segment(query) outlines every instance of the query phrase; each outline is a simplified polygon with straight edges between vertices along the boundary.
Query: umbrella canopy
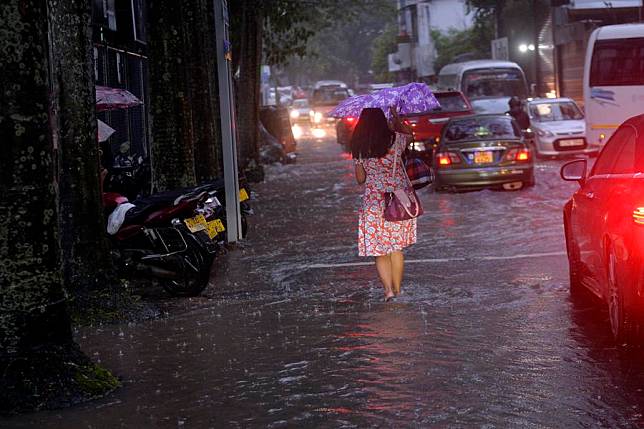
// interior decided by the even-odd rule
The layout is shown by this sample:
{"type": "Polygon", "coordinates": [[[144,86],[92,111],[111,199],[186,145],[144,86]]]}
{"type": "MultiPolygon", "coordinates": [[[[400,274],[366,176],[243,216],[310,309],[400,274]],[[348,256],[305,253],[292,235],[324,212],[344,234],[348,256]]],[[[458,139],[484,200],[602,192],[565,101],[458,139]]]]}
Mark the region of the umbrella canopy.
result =
{"type": "Polygon", "coordinates": [[[124,89],[115,88],[100,86],[96,86],[96,107],[97,111],[104,111],[116,109],[122,109],[131,107],[141,105],[142,101],[140,100],[130,92],[124,89]]]}
{"type": "Polygon", "coordinates": [[[414,82],[403,86],[391,88],[386,88],[370,94],[362,95],[351,97],[343,101],[327,114],[328,116],[337,118],[348,117],[359,117],[363,108],[381,108],[389,119],[389,107],[394,106],[400,114],[420,113],[432,110],[440,107],[439,103],[428,86],[423,83],[414,82]]]}
{"type": "Polygon", "coordinates": [[[116,130],[112,128],[101,120],[97,120],[98,125],[97,130],[98,136],[98,140],[99,142],[103,142],[107,140],[116,130]]]}

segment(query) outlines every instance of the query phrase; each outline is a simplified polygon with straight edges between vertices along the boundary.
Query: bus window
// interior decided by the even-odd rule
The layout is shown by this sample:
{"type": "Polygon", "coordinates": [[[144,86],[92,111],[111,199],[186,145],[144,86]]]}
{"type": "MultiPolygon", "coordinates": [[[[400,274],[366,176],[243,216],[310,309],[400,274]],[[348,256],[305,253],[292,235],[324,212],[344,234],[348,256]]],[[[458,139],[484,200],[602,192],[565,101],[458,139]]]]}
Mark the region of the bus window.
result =
{"type": "Polygon", "coordinates": [[[457,85],[457,75],[453,74],[449,74],[451,75],[439,75],[438,80],[438,87],[443,89],[446,90],[458,90],[457,85]]]}
{"type": "Polygon", "coordinates": [[[592,56],[589,83],[590,87],[599,86],[613,86],[644,85],[644,38],[628,38],[624,39],[598,40],[597,39],[592,56]]]}
{"type": "Polygon", "coordinates": [[[516,96],[522,99],[527,97],[527,90],[523,74],[520,70],[512,69],[496,69],[494,70],[471,70],[464,73],[462,81],[462,90],[467,97],[471,100],[486,98],[490,98],[509,97],[516,96]]]}

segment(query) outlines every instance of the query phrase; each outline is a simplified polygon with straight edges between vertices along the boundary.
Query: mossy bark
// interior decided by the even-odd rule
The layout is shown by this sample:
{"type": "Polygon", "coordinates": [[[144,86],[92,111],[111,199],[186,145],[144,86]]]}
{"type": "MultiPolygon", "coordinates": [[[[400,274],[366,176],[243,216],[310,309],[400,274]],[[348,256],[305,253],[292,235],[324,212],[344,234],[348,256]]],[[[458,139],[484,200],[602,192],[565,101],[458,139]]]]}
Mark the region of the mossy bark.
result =
{"type": "Polygon", "coordinates": [[[214,2],[210,0],[192,0],[184,24],[187,33],[185,38],[188,42],[186,48],[186,65],[188,69],[188,84],[191,101],[194,148],[195,171],[197,182],[207,181],[223,175],[223,160],[221,143],[222,139],[221,135],[217,72],[215,31],[214,26],[214,2]]]}
{"type": "Polygon", "coordinates": [[[262,8],[258,7],[253,0],[239,0],[240,4],[236,7],[241,9],[241,36],[239,66],[239,76],[236,102],[238,115],[239,145],[239,162],[241,170],[251,170],[259,168],[258,128],[260,99],[260,75],[263,23],[262,8]]]}
{"type": "Polygon", "coordinates": [[[149,21],[150,107],[152,143],[152,171],[154,189],[159,191],[192,185],[199,182],[221,176],[223,170],[219,118],[213,2],[208,0],[150,0],[148,4],[149,21]]]}
{"type": "MultiPolygon", "coordinates": [[[[63,286],[59,229],[59,186],[57,170],[58,155],[64,136],[52,119],[56,117],[51,111],[61,93],[52,93],[50,47],[48,40],[52,38],[47,12],[53,5],[44,0],[5,0],[0,6],[0,65],[3,77],[0,81],[0,139],[3,153],[0,159],[0,384],[0,414],[50,406],[54,402],[74,401],[96,394],[84,392],[80,384],[71,381],[76,367],[91,364],[73,342],[63,286]]],[[[56,55],[74,55],[74,51],[61,46],[56,55]]]]}
{"type": "Polygon", "coordinates": [[[99,181],[99,159],[97,139],[95,109],[95,92],[91,35],[91,11],[90,2],[86,0],[49,0],[50,50],[50,65],[52,97],[50,122],[59,136],[60,230],[63,254],[63,274],[67,289],[77,295],[114,284],[111,261],[105,230],[105,222],[101,201],[99,181]]]}

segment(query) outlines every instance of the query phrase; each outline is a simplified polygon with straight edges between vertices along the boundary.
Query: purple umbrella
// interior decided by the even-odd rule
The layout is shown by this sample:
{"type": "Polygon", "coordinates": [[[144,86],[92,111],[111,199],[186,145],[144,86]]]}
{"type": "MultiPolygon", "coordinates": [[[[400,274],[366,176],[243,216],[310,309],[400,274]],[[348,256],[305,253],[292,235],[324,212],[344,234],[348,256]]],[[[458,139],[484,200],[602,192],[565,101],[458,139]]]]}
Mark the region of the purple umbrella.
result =
{"type": "Polygon", "coordinates": [[[337,118],[348,117],[359,117],[363,108],[381,108],[387,117],[390,117],[389,107],[394,106],[400,114],[420,113],[432,110],[440,107],[439,103],[428,86],[423,83],[414,82],[403,86],[391,88],[386,88],[370,94],[351,97],[343,101],[326,115],[337,118]]]}

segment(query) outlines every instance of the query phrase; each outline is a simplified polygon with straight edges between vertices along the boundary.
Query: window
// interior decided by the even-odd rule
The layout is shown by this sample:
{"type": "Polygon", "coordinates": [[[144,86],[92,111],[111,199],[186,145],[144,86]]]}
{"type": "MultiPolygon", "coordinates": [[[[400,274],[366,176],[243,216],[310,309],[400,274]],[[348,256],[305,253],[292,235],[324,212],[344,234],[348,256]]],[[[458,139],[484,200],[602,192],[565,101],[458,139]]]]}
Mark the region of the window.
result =
{"type": "Polygon", "coordinates": [[[591,87],[598,86],[611,86],[644,85],[644,38],[629,38],[625,39],[600,40],[596,42],[592,57],[589,84],[591,87]]]}
{"type": "Polygon", "coordinates": [[[464,112],[470,110],[467,104],[463,98],[460,94],[446,94],[436,93],[435,96],[440,105],[440,108],[436,109],[445,112],[464,112]]]}
{"type": "Polygon", "coordinates": [[[554,102],[550,103],[529,103],[530,116],[540,122],[558,121],[567,120],[578,120],[583,119],[583,115],[576,104],[573,102],[554,102]]]}
{"type": "Polygon", "coordinates": [[[598,158],[592,171],[591,176],[609,174],[614,173],[614,165],[619,164],[621,172],[627,169],[634,170],[635,134],[633,128],[629,126],[623,126],[618,129],[605,146],[598,158]],[[624,146],[632,145],[632,150],[624,146]],[[630,155],[628,151],[632,151],[630,155]]]}
{"type": "Polygon", "coordinates": [[[476,69],[465,72],[463,76],[462,83],[463,92],[471,100],[486,98],[508,97],[517,96],[522,99],[527,97],[527,90],[522,71],[515,69],[476,69]]]}
{"type": "Polygon", "coordinates": [[[133,24],[133,34],[134,40],[143,43],[147,43],[146,24],[146,2],[143,0],[131,0],[131,4],[133,24]]]}
{"type": "Polygon", "coordinates": [[[445,143],[476,140],[505,139],[517,139],[522,135],[515,122],[508,116],[506,117],[484,117],[467,119],[455,121],[450,123],[444,134],[444,139],[445,143]]]}
{"type": "Polygon", "coordinates": [[[631,130],[620,152],[612,169],[612,174],[633,174],[635,171],[635,164],[636,134],[631,130]]]}

